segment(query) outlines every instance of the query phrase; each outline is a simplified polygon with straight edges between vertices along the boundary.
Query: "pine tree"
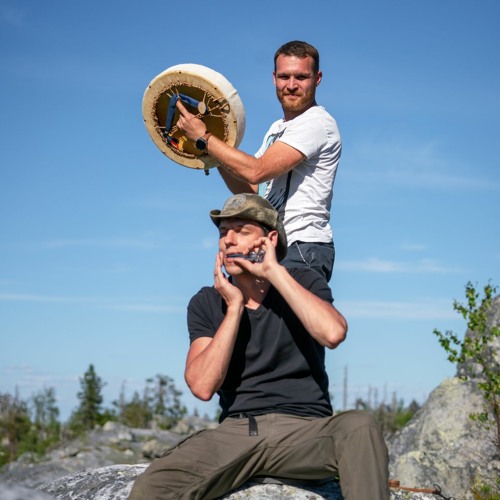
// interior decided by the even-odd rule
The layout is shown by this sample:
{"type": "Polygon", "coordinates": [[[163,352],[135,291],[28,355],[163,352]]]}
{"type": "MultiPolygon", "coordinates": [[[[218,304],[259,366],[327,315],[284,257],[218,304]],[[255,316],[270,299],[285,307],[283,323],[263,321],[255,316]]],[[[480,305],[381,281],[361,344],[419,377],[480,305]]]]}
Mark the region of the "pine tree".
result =
{"type": "Polygon", "coordinates": [[[102,389],[105,385],[95,371],[93,364],[90,364],[88,369],[80,380],[81,389],[77,395],[80,402],[78,407],[73,413],[70,419],[70,428],[77,432],[93,429],[97,425],[103,423],[102,403],[103,403],[102,389]]]}
{"type": "Polygon", "coordinates": [[[132,398],[129,402],[125,395],[125,390],[123,385],[118,401],[113,401],[113,405],[118,411],[117,417],[120,422],[131,427],[149,427],[155,425],[165,429],[171,428],[175,424],[187,413],[187,409],[182,403],[180,398],[183,393],[176,389],[173,379],[165,375],[158,374],[153,378],[148,378],[141,397],[138,391],[134,391],[132,398]]]}
{"type": "Polygon", "coordinates": [[[182,392],[176,389],[173,379],[165,375],[157,374],[155,378],[150,378],[146,379],[145,398],[153,416],[161,428],[167,429],[171,427],[187,413],[187,410],[180,400],[182,392]]]}
{"type": "Polygon", "coordinates": [[[56,405],[55,388],[45,388],[41,391],[31,397],[31,409],[35,438],[34,448],[37,452],[42,453],[52,444],[56,443],[60,438],[61,425],[58,419],[59,415],[59,409],[56,405]]]}
{"type": "Polygon", "coordinates": [[[23,444],[24,437],[29,434],[31,426],[31,421],[29,417],[28,408],[26,403],[20,399],[16,388],[16,393],[14,397],[7,393],[0,395],[0,466],[12,460],[14,460],[24,451],[23,444]]]}

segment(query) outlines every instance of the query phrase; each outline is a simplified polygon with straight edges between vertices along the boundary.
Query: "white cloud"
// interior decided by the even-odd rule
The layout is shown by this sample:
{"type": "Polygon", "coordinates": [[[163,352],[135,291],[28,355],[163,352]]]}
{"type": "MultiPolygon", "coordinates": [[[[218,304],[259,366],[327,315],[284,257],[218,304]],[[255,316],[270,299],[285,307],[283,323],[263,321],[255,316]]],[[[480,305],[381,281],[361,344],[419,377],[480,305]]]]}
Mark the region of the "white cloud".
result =
{"type": "Polygon", "coordinates": [[[0,301],[9,302],[34,302],[71,303],[82,303],[95,302],[99,299],[83,298],[78,298],[64,297],[45,295],[30,294],[10,293],[0,293],[0,301]]]}
{"type": "Polygon", "coordinates": [[[431,172],[425,169],[415,170],[409,169],[403,162],[398,168],[389,170],[385,172],[386,179],[393,184],[400,186],[418,188],[464,189],[491,189],[498,188],[498,184],[491,180],[466,176],[458,174],[446,172],[431,172]]]}
{"type": "Polygon", "coordinates": [[[422,259],[413,263],[407,263],[385,260],[374,257],[370,257],[362,260],[347,260],[336,262],[336,268],[340,270],[363,272],[388,273],[419,273],[423,272],[430,273],[453,273],[460,272],[460,269],[447,268],[441,265],[436,261],[432,259],[422,259]]]}
{"type": "Polygon", "coordinates": [[[457,315],[452,309],[449,301],[437,301],[402,302],[392,301],[342,301],[342,312],[349,317],[376,319],[383,319],[432,320],[452,319],[456,320],[457,315]]]}
{"type": "Polygon", "coordinates": [[[182,306],[155,304],[142,304],[132,303],[130,304],[120,304],[108,306],[107,305],[106,309],[115,310],[135,312],[152,313],[186,313],[186,306],[182,306]]]}
{"type": "Polygon", "coordinates": [[[26,364],[20,363],[22,364],[15,365],[11,365],[5,366],[0,368],[0,373],[3,375],[19,374],[23,374],[30,373],[34,371],[34,368],[27,364],[26,364]]]}
{"type": "Polygon", "coordinates": [[[469,175],[470,169],[468,165],[460,165],[454,160],[444,157],[439,150],[437,142],[429,142],[425,144],[415,139],[392,140],[388,141],[378,138],[373,138],[352,148],[351,157],[345,162],[353,163],[357,168],[346,168],[341,175],[354,177],[356,181],[373,185],[373,183],[402,187],[422,188],[457,189],[499,189],[500,184],[497,180],[481,177],[481,173],[475,170],[473,175],[469,175]]]}
{"type": "Polygon", "coordinates": [[[401,249],[406,251],[415,252],[419,252],[427,250],[428,248],[426,245],[417,243],[404,243],[401,245],[401,249]]]}
{"type": "Polygon", "coordinates": [[[129,248],[150,250],[158,247],[158,243],[152,240],[147,239],[121,238],[100,239],[96,238],[90,238],[88,239],[65,239],[53,240],[42,242],[41,246],[44,248],[54,248],[77,247],[90,247],[113,248],[129,248]]]}
{"type": "Polygon", "coordinates": [[[180,312],[185,313],[185,299],[181,297],[169,298],[156,298],[147,303],[142,298],[141,302],[133,300],[117,302],[112,299],[103,298],[81,297],[66,297],[46,295],[10,293],[0,293],[0,302],[20,302],[43,303],[61,303],[90,304],[101,309],[148,313],[176,313],[180,312]],[[182,301],[182,306],[176,304],[182,301]]]}
{"type": "Polygon", "coordinates": [[[73,375],[67,376],[61,376],[39,369],[27,364],[18,364],[16,365],[10,365],[0,368],[0,374],[3,382],[2,386],[9,385],[18,388],[25,396],[29,393],[32,393],[45,387],[54,386],[60,386],[73,385],[79,378],[73,375]]]}

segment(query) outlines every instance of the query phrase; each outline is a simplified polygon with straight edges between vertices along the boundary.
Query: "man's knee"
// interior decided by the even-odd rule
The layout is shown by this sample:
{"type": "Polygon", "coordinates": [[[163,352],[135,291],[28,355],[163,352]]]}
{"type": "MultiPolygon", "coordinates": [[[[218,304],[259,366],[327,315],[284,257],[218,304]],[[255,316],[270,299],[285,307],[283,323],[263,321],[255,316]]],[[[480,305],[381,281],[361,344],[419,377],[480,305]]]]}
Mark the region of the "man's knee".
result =
{"type": "Polygon", "coordinates": [[[365,447],[376,449],[379,454],[386,455],[387,450],[384,438],[379,425],[375,418],[370,414],[366,412],[358,410],[352,410],[339,415],[342,419],[340,427],[340,435],[345,443],[355,441],[360,445],[362,444],[365,447]]]}
{"type": "Polygon", "coordinates": [[[128,500],[153,500],[157,499],[168,500],[179,500],[180,497],[179,492],[172,489],[172,485],[168,475],[164,471],[154,470],[155,461],[141,474],[139,474],[135,480],[128,500]]]}
{"type": "Polygon", "coordinates": [[[146,487],[147,481],[146,477],[144,473],[138,475],[135,480],[133,484],[132,489],[128,498],[128,500],[147,500],[146,491],[146,487]]]}

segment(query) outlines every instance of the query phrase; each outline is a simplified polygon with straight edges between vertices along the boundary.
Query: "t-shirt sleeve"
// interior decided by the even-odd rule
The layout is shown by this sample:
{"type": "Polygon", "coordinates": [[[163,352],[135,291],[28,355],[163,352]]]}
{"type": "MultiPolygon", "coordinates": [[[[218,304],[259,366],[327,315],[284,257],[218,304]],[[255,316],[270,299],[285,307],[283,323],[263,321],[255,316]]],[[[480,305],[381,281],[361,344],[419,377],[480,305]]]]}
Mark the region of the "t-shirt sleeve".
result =
{"type": "Polygon", "coordinates": [[[187,323],[190,341],[191,343],[198,338],[203,337],[214,337],[215,334],[223,318],[223,313],[221,309],[221,302],[220,297],[213,288],[203,287],[197,294],[193,296],[188,305],[187,312],[187,323]]]}
{"type": "Polygon", "coordinates": [[[295,122],[285,129],[283,134],[277,139],[296,149],[309,159],[318,154],[327,142],[327,134],[321,120],[309,119],[295,122]]]}

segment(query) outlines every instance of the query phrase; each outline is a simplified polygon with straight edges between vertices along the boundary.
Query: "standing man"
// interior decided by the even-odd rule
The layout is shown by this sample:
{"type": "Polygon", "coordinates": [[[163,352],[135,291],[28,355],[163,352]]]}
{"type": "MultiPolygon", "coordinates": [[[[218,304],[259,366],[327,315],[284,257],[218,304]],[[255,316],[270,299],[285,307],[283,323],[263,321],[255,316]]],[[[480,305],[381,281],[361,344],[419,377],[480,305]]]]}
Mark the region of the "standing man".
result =
{"type": "Polygon", "coordinates": [[[265,136],[263,143],[256,155],[252,156],[228,145],[208,132],[203,121],[188,112],[179,99],[177,106],[181,115],[176,123],[190,139],[197,142],[209,154],[220,162],[219,171],[232,193],[257,193],[261,184],[266,183],[263,195],[278,211],[283,220],[289,244],[285,265],[290,266],[302,265],[317,270],[329,281],[331,277],[335,255],[330,217],[334,181],[341,153],[341,141],[336,122],[327,111],[316,103],[316,87],[321,83],[322,73],[319,68],[319,54],[316,48],[303,41],[291,41],[280,47],[275,54],[273,78],[277,96],[283,108],[283,118],[273,123],[265,136]]]}
{"type": "Polygon", "coordinates": [[[136,479],[129,500],[209,500],[217,498],[240,486],[253,477],[270,477],[300,480],[315,480],[331,478],[338,474],[343,495],[346,500],[385,500],[389,499],[387,449],[380,430],[372,416],[360,411],[348,411],[333,416],[324,361],[326,348],[334,349],[346,338],[347,322],[334,306],[331,291],[326,281],[316,272],[303,267],[286,269],[280,262],[287,253],[286,236],[278,213],[267,200],[256,194],[238,194],[228,199],[222,210],[211,210],[210,217],[219,230],[219,246],[214,269],[214,287],[203,287],[191,300],[188,307],[188,326],[191,342],[186,361],[185,378],[193,394],[201,400],[210,400],[217,392],[221,407],[220,426],[193,435],[156,460],[136,479]]]}

